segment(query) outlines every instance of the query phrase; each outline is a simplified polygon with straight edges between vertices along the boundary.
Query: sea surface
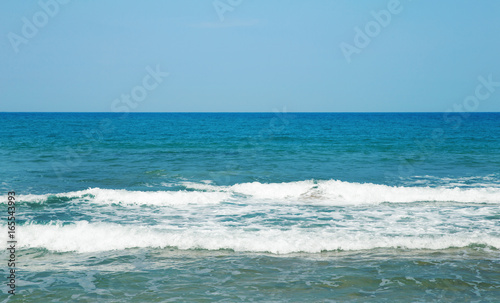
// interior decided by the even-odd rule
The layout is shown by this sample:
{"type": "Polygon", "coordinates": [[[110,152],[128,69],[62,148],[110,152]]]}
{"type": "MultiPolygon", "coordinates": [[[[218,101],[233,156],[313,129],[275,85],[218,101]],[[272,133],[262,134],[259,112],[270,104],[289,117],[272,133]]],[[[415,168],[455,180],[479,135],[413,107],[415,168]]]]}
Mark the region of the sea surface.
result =
{"type": "Polygon", "coordinates": [[[272,113],[0,113],[0,204],[2,216],[0,227],[2,292],[0,302],[402,302],[500,302],[500,113],[289,113],[283,110],[272,113]],[[16,193],[16,295],[7,295],[7,203],[10,190],[16,193]]]}

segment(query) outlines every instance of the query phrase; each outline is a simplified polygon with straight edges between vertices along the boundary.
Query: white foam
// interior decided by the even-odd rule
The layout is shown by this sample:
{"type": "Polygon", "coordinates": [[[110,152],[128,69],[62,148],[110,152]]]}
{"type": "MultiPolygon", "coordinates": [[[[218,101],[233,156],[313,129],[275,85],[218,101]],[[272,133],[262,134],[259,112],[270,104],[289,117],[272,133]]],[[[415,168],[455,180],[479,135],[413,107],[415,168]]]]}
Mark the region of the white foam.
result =
{"type": "Polygon", "coordinates": [[[20,195],[17,200],[27,202],[44,202],[51,196],[71,198],[101,204],[137,204],[160,205],[195,204],[216,204],[231,197],[230,194],[223,192],[178,191],[139,191],[117,190],[95,188],[91,188],[86,190],[64,193],[37,195],[20,195]]]}
{"type": "MultiPolygon", "coordinates": [[[[500,237],[486,234],[482,232],[462,232],[454,234],[420,234],[391,236],[384,234],[371,232],[328,229],[321,232],[313,232],[302,229],[283,230],[279,229],[269,229],[252,231],[236,228],[218,227],[220,228],[174,229],[105,223],[97,223],[77,222],[76,224],[64,225],[59,224],[43,225],[32,224],[18,227],[18,244],[20,248],[45,248],[52,251],[65,252],[69,251],[84,252],[91,252],[117,250],[140,247],[151,247],[155,248],[174,247],[181,249],[205,249],[209,250],[230,249],[235,251],[256,252],[267,252],[281,254],[297,252],[318,253],[322,251],[345,250],[359,250],[379,248],[431,249],[436,250],[454,247],[463,247],[473,244],[485,245],[500,249],[500,237]]],[[[6,236],[2,234],[1,241],[6,240],[6,236]]]]}
{"type": "Polygon", "coordinates": [[[427,201],[435,202],[439,201],[448,202],[491,203],[500,203],[500,188],[474,188],[470,189],[435,187],[399,187],[366,183],[353,183],[334,180],[313,182],[312,180],[298,182],[263,184],[258,182],[238,184],[229,188],[234,192],[262,199],[284,199],[301,200],[311,202],[319,202],[323,204],[336,205],[376,204],[386,202],[403,203],[427,201]]]}
{"type": "Polygon", "coordinates": [[[484,188],[462,189],[458,188],[428,187],[396,187],[384,185],[352,183],[337,181],[326,181],[319,184],[319,193],[328,199],[351,204],[366,204],[386,202],[413,202],[426,201],[437,202],[441,201],[445,202],[496,203],[500,203],[500,188],[484,188]]]}
{"type": "MultiPolygon", "coordinates": [[[[246,202],[267,201],[293,203],[315,203],[327,205],[347,205],[391,203],[434,202],[492,203],[500,205],[500,187],[461,188],[437,187],[403,187],[366,183],[345,182],[336,180],[320,181],[307,180],[298,182],[278,183],[261,183],[257,182],[236,184],[231,186],[219,186],[207,183],[193,183],[185,182],[180,184],[191,190],[173,191],[136,191],[93,188],[80,191],[53,194],[52,196],[70,198],[93,203],[106,204],[120,203],[125,204],[174,205],[199,204],[216,204],[235,199],[246,202]]],[[[17,201],[32,202],[45,202],[51,194],[44,195],[20,195],[17,201]]],[[[1,200],[5,203],[6,197],[1,200]]]]}

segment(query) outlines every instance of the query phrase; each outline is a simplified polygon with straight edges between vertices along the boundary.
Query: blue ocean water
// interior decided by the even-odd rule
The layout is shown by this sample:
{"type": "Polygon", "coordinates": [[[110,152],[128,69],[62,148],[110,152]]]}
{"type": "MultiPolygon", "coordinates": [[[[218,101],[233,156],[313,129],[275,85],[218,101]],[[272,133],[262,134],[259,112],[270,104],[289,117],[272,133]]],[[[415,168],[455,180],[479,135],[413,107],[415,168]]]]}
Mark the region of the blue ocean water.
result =
{"type": "MultiPolygon", "coordinates": [[[[17,295],[7,297],[5,283],[2,302],[220,302],[255,301],[274,302],[399,301],[403,302],[456,301],[497,302],[500,293],[500,113],[288,113],[283,111],[271,113],[0,113],[0,193],[6,214],[7,192],[15,190],[17,198],[17,295]]],[[[0,235],[3,244],[7,242],[7,224],[3,219],[0,235]]],[[[8,276],[3,266],[2,276],[8,276]]]]}

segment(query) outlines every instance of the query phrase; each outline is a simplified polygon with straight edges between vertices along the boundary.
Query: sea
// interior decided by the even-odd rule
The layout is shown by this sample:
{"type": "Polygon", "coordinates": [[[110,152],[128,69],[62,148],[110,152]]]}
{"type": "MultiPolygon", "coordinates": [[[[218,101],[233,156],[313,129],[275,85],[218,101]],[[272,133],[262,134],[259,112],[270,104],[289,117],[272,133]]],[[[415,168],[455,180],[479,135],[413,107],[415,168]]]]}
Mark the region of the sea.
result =
{"type": "Polygon", "coordinates": [[[500,113],[294,113],[281,109],[267,113],[0,113],[0,238],[1,302],[500,302],[500,113]]]}

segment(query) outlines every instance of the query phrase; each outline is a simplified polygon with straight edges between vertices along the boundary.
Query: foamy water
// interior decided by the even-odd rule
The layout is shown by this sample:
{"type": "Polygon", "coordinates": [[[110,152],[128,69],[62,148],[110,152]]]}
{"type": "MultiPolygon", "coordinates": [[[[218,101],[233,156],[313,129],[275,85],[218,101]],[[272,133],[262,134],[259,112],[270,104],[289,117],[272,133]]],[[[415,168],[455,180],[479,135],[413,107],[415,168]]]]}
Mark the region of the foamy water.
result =
{"type": "MultiPolygon", "coordinates": [[[[3,123],[0,129],[0,205],[6,214],[7,192],[16,191],[16,271],[19,294],[4,302],[205,302],[329,302],[333,301],[388,302],[496,302],[500,286],[500,149],[500,114],[471,114],[457,130],[442,120],[442,114],[295,114],[291,115],[257,114],[130,114],[126,120],[117,115],[101,113],[0,113],[3,123]],[[98,140],[88,138],[88,132],[101,126],[105,120],[114,126],[98,140]],[[443,129],[443,136],[433,141],[432,134],[435,129],[443,129]]],[[[0,222],[0,242],[8,243],[6,219],[0,222]]],[[[2,249],[0,253],[7,261],[7,249],[2,249]]]]}
{"type": "MultiPolygon", "coordinates": [[[[500,204],[500,186],[471,188],[449,187],[425,187],[391,186],[368,183],[353,183],[336,180],[317,181],[309,180],[305,181],[277,183],[262,183],[258,182],[237,184],[230,186],[218,186],[202,183],[184,182],[179,184],[190,190],[170,191],[140,191],[118,190],[95,188],[73,192],[38,195],[20,195],[20,202],[43,203],[51,197],[74,199],[90,203],[105,204],[143,204],[150,205],[217,204],[230,201],[261,200],[313,203],[328,205],[351,205],[378,204],[386,202],[395,203],[430,202],[490,203],[500,204]]],[[[6,196],[1,200],[6,202],[6,196]]]]}
{"type": "Polygon", "coordinates": [[[169,187],[183,186],[179,191],[136,191],[93,188],[74,192],[39,195],[19,195],[18,202],[34,208],[32,212],[25,212],[28,224],[18,227],[21,248],[42,248],[59,252],[92,252],[138,248],[163,248],[219,250],[226,249],[243,252],[263,252],[281,254],[300,252],[313,253],[341,250],[345,251],[384,248],[425,249],[442,249],[480,245],[500,250],[500,226],[498,222],[500,187],[469,188],[427,187],[398,187],[374,184],[351,183],[336,180],[306,181],[264,184],[259,182],[237,184],[230,186],[218,186],[205,182],[201,183],[183,182],[169,187]],[[59,209],[65,209],[93,219],[74,221],[50,220],[41,225],[39,218],[59,209]]]}

